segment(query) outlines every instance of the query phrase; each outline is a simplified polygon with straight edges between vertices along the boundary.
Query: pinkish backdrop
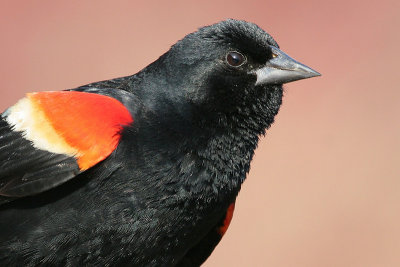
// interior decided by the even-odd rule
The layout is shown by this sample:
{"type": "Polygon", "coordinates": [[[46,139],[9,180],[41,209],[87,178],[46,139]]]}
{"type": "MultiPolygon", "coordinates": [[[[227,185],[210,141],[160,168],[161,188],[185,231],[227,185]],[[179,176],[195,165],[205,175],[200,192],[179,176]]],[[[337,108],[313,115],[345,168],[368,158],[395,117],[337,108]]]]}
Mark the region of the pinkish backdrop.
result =
{"type": "Polygon", "coordinates": [[[400,39],[400,4],[398,0],[344,1],[287,1],[146,1],[23,1],[1,0],[0,5],[0,110],[7,108],[29,91],[58,90],[74,87],[95,81],[133,74],[157,58],[179,39],[196,28],[228,18],[244,19],[256,23],[274,36],[285,52],[322,73],[323,77],[287,84],[283,106],[274,125],[260,144],[249,176],[238,198],[236,211],[230,229],[205,266],[293,266],[297,267],[344,266],[400,266],[400,89],[399,85],[400,39]]]}

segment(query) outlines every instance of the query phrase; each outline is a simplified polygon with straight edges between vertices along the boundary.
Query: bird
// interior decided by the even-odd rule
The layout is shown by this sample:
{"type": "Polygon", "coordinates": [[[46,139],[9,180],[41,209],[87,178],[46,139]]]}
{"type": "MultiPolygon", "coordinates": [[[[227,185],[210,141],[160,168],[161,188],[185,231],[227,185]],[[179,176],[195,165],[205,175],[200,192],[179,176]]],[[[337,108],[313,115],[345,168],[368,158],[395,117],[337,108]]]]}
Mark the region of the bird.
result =
{"type": "Polygon", "coordinates": [[[272,36],[253,23],[241,20],[229,19],[203,27],[179,40],[166,53],[134,75],[96,82],[72,89],[29,93],[0,115],[0,265],[5,266],[200,266],[205,262],[226,232],[233,215],[236,198],[247,175],[259,140],[274,121],[282,102],[284,83],[319,76],[318,72],[295,60],[282,51],[272,36]]]}

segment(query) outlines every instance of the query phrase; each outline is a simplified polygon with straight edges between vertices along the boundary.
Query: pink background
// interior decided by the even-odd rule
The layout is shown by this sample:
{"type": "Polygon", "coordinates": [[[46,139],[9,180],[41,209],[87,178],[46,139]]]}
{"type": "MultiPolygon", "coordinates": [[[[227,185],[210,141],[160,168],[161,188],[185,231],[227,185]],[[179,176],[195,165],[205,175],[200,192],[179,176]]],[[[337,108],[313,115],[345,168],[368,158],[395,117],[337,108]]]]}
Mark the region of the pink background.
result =
{"type": "Polygon", "coordinates": [[[235,1],[137,1],[22,1],[1,0],[0,5],[0,110],[7,108],[29,91],[69,89],[91,82],[135,73],[158,57],[180,38],[199,27],[228,18],[244,19],[256,23],[274,36],[285,52],[322,73],[323,77],[287,84],[283,105],[274,125],[260,144],[249,176],[238,198],[236,210],[230,229],[205,266],[294,266],[298,267],[343,266],[400,266],[400,88],[399,84],[400,70],[400,5],[398,0],[364,1],[306,1],[235,1]]]}

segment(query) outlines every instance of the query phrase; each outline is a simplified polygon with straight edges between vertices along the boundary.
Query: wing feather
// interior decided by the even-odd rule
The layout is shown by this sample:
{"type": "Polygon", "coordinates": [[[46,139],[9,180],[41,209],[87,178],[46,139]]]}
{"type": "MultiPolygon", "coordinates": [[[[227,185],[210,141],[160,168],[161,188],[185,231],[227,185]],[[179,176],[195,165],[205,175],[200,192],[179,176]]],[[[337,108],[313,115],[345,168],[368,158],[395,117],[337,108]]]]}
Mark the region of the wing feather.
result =
{"type": "Polygon", "coordinates": [[[133,120],[128,110],[117,100],[111,97],[92,93],[68,91],[61,92],[45,92],[30,94],[0,116],[0,196],[2,200],[6,197],[13,198],[23,197],[37,194],[55,187],[69,180],[108,157],[117,146],[124,126],[131,124],[133,120]]]}

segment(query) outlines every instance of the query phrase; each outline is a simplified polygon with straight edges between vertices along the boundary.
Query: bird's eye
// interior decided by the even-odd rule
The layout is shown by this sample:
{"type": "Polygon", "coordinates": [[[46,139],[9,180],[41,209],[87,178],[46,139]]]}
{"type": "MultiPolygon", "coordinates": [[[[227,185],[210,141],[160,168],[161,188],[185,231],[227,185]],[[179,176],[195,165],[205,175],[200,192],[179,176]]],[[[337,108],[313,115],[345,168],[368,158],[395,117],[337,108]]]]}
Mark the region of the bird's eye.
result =
{"type": "Polygon", "coordinates": [[[226,59],[227,63],[232,66],[235,67],[241,66],[246,60],[246,59],[241,53],[234,51],[232,51],[227,54],[226,59]]]}

